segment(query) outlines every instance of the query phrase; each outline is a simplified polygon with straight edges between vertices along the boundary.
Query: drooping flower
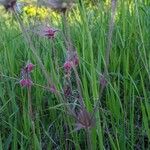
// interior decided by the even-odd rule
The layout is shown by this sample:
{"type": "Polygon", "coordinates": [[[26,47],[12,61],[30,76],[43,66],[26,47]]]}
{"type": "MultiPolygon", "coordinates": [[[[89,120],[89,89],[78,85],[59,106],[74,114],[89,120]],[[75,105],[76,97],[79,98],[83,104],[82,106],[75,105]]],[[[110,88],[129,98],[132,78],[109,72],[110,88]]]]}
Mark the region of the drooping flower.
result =
{"type": "Polygon", "coordinates": [[[23,87],[27,87],[28,88],[32,86],[33,84],[32,80],[31,79],[30,74],[33,69],[35,65],[31,64],[33,63],[28,63],[26,66],[21,69],[21,76],[20,85],[23,87]]]}
{"type": "Polygon", "coordinates": [[[64,64],[64,68],[66,72],[70,72],[72,68],[72,61],[67,60],[64,64]]]}
{"type": "Polygon", "coordinates": [[[79,60],[77,54],[75,53],[72,59],[73,64],[74,66],[78,66],[79,62],[79,60]]]}
{"type": "Polygon", "coordinates": [[[34,69],[35,65],[31,64],[33,63],[28,63],[25,68],[25,71],[29,73],[34,69]]]}
{"type": "Polygon", "coordinates": [[[76,52],[73,52],[67,51],[67,59],[65,63],[64,64],[64,68],[66,73],[70,73],[72,68],[75,67],[77,67],[79,63],[79,60],[76,52]]]}
{"type": "Polygon", "coordinates": [[[56,91],[56,89],[55,85],[53,85],[50,87],[50,91],[53,93],[57,92],[56,91]]]}
{"type": "Polygon", "coordinates": [[[33,82],[32,83],[31,79],[27,78],[28,79],[21,79],[20,81],[20,85],[23,87],[28,87],[28,88],[32,86],[33,82]]]}
{"type": "Polygon", "coordinates": [[[55,38],[56,34],[59,30],[57,29],[55,29],[51,27],[47,26],[43,26],[40,31],[39,34],[40,35],[48,38],[51,39],[55,38]]]}

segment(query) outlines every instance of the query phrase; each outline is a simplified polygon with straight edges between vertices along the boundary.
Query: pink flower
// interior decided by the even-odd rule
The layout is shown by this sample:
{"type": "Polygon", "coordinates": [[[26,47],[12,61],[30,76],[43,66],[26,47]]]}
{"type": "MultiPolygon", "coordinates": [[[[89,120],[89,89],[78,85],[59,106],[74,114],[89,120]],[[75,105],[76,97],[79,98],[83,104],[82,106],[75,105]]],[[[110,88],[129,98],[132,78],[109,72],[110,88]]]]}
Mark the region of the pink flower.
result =
{"type": "Polygon", "coordinates": [[[31,63],[30,63],[26,65],[25,70],[26,72],[30,73],[32,71],[35,66],[36,65],[34,65],[31,63]]]}
{"type": "Polygon", "coordinates": [[[31,79],[30,74],[33,69],[35,65],[31,64],[33,63],[28,63],[26,66],[21,69],[21,76],[20,85],[23,87],[28,87],[28,88],[32,86],[32,84],[33,84],[31,79]]]}
{"type": "Polygon", "coordinates": [[[23,87],[28,87],[28,88],[32,86],[33,83],[32,83],[31,79],[21,79],[20,81],[20,85],[23,87]]]}
{"type": "Polygon", "coordinates": [[[66,72],[70,72],[72,68],[72,62],[70,61],[66,61],[64,65],[64,68],[66,72]]]}
{"type": "Polygon", "coordinates": [[[54,93],[56,92],[56,88],[53,84],[50,88],[50,90],[53,94],[54,93]]]}
{"type": "Polygon", "coordinates": [[[60,30],[52,28],[47,26],[46,26],[42,28],[40,34],[42,36],[49,37],[47,38],[51,39],[55,38],[56,32],[60,30]]]}
{"type": "Polygon", "coordinates": [[[72,59],[73,64],[74,66],[78,66],[79,62],[79,60],[77,54],[75,54],[75,55],[72,59]]]}

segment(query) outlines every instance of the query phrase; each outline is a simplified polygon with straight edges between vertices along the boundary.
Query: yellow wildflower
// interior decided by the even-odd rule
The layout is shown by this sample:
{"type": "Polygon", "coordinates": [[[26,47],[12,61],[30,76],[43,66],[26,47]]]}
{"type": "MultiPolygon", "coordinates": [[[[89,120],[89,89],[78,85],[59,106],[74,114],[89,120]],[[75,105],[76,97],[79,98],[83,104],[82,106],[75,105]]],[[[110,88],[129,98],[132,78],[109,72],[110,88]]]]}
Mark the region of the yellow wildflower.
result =
{"type": "Polygon", "coordinates": [[[41,20],[45,19],[48,15],[48,9],[47,9],[43,7],[39,7],[31,5],[27,6],[26,5],[23,9],[23,10],[27,16],[32,17],[36,17],[40,19],[41,20]]]}

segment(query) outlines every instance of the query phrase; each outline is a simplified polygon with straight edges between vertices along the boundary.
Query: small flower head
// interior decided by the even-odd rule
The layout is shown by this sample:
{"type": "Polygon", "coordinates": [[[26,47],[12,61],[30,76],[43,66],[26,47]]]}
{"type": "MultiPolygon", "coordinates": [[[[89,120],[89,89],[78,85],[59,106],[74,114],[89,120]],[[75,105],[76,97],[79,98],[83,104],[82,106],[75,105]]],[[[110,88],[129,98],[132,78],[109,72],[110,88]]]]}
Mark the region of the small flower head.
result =
{"type": "Polygon", "coordinates": [[[72,67],[72,62],[70,61],[66,61],[64,64],[64,68],[67,73],[71,71],[72,67]]]}
{"type": "Polygon", "coordinates": [[[29,73],[34,69],[35,65],[31,64],[33,63],[28,63],[25,68],[25,71],[29,73]]]}
{"type": "Polygon", "coordinates": [[[66,75],[70,75],[71,71],[71,69],[78,66],[79,62],[79,60],[76,52],[74,51],[67,50],[67,56],[65,64],[64,62],[64,67],[66,75]]]}
{"type": "Polygon", "coordinates": [[[44,28],[43,26],[39,34],[40,35],[46,37],[50,39],[54,39],[58,30],[59,29],[50,28],[52,27],[45,26],[44,28]]]}
{"type": "Polygon", "coordinates": [[[50,39],[55,37],[55,34],[57,30],[55,30],[51,28],[47,29],[49,30],[44,30],[45,36],[46,36],[50,39]]]}
{"type": "Polygon", "coordinates": [[[50,88],[50,90],[53,94],[54,93],[56,92],[56,88],[53,84],[50,88]]]}
{"type": "Polygon", "coordinates": [[[28,88],[32,86],[33,84],[32,80],[31,79],[30,74],[34,67],[35,66],[31,63],[28,63],[26,66],[21,69],[21,76],[20,85],[23,87],[27,87],[28,88]]]}
{"type": "Polygon", "coordinates": [[[32,83],[31,79],[21,79],[20,81],[20,85],[23,87],[28,87],[28,88],[32,86],[33,83],[32,83]]]}
{"type": "Polygon", "coordinates": [[[78,66],[79,62],[79,60],[77,55],[76,52],[72,59],[73,64],[74,66],[78,66]]]}

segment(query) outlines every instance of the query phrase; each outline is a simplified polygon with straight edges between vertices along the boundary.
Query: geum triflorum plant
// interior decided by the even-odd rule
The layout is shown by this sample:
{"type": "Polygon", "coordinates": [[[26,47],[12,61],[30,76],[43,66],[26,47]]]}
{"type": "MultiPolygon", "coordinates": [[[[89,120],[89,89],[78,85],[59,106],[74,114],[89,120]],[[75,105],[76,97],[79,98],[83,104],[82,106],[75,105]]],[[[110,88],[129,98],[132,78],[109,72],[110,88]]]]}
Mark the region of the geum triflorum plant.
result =
{"type": "MultiPolygon", "coordinates": [[[[70,106],[66,105],[66,110],[71,116],[75,118],[76,122],[75,124],[76,126],[76,130],[83,129],[90,135],[89,131],[94,125],[95,117],[94,117],[98,103],[96,107],[95,107],[92,115],[89,113],[84,103],[84,99],[82,91],[80,76],[78,72],[78,67],[80,63],[76,48],[73,44],[70,34],[67,17],[67,12],[68,8],[70,5],[70,0],[69,3],[63,2],[48,0],[48,4],[55,9],[56,9],[62,13],[63,13],[64,29],[63,33],[64,37],[64,41],[66,49],[66,58],[63,66],[64,68],[64,79],[65,81],[63,86],[62,84],[63,90],[64,91],[58,91],[57,86],[52,80],[51,76],[46,69],[42,61],[42,60],[38,54],[30,36],[28,33],[24,24],[15,10],[15,5],[14,1],[7,4],[8,6],[4,5],[6,9],[9,6],[13,10],[14,10],[14,14],[22,30],[24,37],[26,41],[33,53],[36,59],[38,64],[44,75],[47,81],[48,86],[49,90],[50,91],[63,101],[64,104],[69,103],[70,99],[70,98],[73,94],[72,89],[72,82],[71,77],[73,73],[75,77],[75,82],[77,94],[77,95],[73,98],[77,100],[77,105],[73,110],[70,106]]],[[[108,76],[109,54],[110,56],[111,42],[112,34],[114,22],[115,6],[115,2],[116,1],[112,0],[112,17],[110,23],[110,27],[108,37],[108,46],[106,49],[106,61],[103,79],[101,79],[101,83],[106,83],[102,87],[102,93],[107,83],[106,81],[105,81],[108,76]]],[[[21,86],[26,87],[30,90],[30,88],[33,84],[31,79],[30,74],[33,68],[33,66],[30,62],[26,67],[22,69],[22,78],[20,82],[21,86]]],[[[57,31],[61,31],[59,30],[49,26],[43,26],[38,34],[41,36],[46,37],[50,40],[55,40],[57,31]]],[[[72,5],[72,0],[71,3],[72,5]]]]}

